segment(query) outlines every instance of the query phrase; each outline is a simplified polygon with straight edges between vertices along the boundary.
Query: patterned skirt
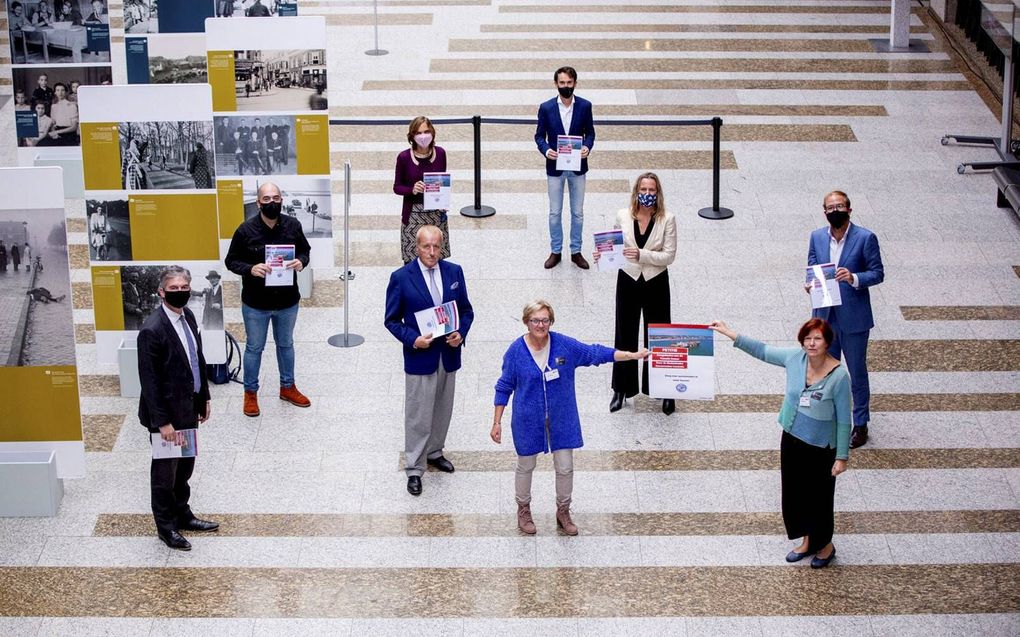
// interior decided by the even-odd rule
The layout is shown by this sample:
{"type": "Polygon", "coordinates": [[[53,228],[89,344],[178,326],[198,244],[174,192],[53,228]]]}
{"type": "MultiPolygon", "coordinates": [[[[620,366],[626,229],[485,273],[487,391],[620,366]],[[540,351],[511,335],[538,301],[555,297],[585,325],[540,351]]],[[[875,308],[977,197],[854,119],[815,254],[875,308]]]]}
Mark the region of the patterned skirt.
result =
{"type": "Polygon", "coordinates": [[[447,212],[443,210],[423,210],[422,204],[415,203],[412,208],[408,223],[401,226],[401,254],[404,264],[409,263],[417,258],[417,242],[416,235],[419,229],[426,225],[438,226],[443,233],[444,239],[441,255],[442,258],[449,258],[451,254],[450,245],[450,239],[447,216],[447,212]]]}

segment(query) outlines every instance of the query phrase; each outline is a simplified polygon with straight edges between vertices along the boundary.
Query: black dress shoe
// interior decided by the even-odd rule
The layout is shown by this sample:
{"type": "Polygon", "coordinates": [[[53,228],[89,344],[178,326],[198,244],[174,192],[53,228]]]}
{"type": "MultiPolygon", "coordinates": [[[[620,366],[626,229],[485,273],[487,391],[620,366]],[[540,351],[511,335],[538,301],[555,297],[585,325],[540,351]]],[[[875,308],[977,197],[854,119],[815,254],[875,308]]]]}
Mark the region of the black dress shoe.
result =
{"type": "Polygon", "coordinates": [[[624,393],[620,392],[614,392],[610,405],[609,410],[612,413],[620,410],[624,406],[626,398],[624,393]]]}
{"type": "Polygon", "coordinates": [[[409,476],[407,480],[407,490],[411,495],[415,496],[419,496],[422,492],[422,484],[420,476],[409,476]]]}
{"type": "Polygon", "coordinates": [[[180,523],[179,527],[187,530],[203,532],[216,531],[219,527],[219,523],[211,521],[204,520],[197,518],[193,518],[191,519],[180,523]]]}
{"type": "Polygon", "coordinates": [[[787,555],[785,559],[787,563],[794,563],[799,561],[811,554],[807,551],[800,553],[792,549],[787,555]]]}
{"type": "Polygon", "coordinates": [[[184,551],[190,551],[192,547],[191,543],[186,538],[176,531],[170,531],[168,534],[158,533],[158,536],[169,548],[184,551]]]}
{"type": "Polygon", "coordinates": [[[454,472],[454,465],[444,457],[442,456],[434,459],[427,459],[427,464],[434,467],[440,471],[448,473],[454,472]]]}
{"type": "Polygon", "coordinates": [[[836,552],[834,546],[829,556],[825,558],[822,558],[817,555],[813,558],[810,564],[811,568],[816,569],[824,568],[828,566],[830,562],[834,559],[836,552]]]}
{"type": "Polygon", "coordinates": [[[866,444],[868,440],[868,429],[867,425],[858,427],[854,427],[852,431],[849,448],[857,448],[866,444]]]}
{"type": "Polygon", "coordinates": [[[670,415],[675,412],[675,399],[664,399],[662,405],[662,412],[667,415],[670,415]]]}

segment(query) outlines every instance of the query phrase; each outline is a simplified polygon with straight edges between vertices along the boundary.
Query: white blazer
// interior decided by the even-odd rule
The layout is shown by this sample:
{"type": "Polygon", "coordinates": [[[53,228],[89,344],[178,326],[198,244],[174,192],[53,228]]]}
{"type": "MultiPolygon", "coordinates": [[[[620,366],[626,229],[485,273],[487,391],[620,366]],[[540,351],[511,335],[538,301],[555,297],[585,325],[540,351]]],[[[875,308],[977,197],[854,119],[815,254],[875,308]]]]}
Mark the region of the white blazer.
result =
{"type": "MultiPolygon", "coordinates": [[[[677,241],[676,221],[674,215],[667,212],[664,219],[656,221],[644,248],[640,250],[637,263],[628,260],[621,269],[636,281],[642,274],[646,281],[651,279],[666,270],[669,265],[675,261],[677,241]]],[[[637,248],[634,230],[634,220],[628,207],[619,211],[617,217],[617,222],[623,233],[625,247],[637,248]]]]}

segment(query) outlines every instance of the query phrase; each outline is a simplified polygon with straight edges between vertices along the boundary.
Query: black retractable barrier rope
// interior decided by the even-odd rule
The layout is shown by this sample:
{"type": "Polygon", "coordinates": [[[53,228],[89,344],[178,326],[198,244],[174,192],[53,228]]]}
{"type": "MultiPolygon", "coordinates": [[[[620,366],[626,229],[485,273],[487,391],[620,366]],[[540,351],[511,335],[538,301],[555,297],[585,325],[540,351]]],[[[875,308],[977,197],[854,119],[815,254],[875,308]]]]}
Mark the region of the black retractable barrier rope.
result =
{"type": "MultiPolygon", "coordinates": [[[[711,126],[713,135],[712,144],[712,207],[699,209],[698,214],[703,218],[717,220],[731,218],[734,214],[732,209],[720,207],[721,140],[721,129],[723,121],[719,116],[708,120],[620,120],[608,119],[594,121],[598,125],[637,126],[711,126]]],[[[492,216],[496,211],[492,206],[483,206],[481,200],[481,124],[536,125],[535,119],[525,119],[486,117],[476,115],[470,118],[457,118],[431,119],[433,124],[473,124],[473,138],[474,204],[461,209],[461,215],[476,218],[492,216]]],[[[329,125],[336,126],[397,125],[407,125],[408,119],[329,119],[329,125]]]]}

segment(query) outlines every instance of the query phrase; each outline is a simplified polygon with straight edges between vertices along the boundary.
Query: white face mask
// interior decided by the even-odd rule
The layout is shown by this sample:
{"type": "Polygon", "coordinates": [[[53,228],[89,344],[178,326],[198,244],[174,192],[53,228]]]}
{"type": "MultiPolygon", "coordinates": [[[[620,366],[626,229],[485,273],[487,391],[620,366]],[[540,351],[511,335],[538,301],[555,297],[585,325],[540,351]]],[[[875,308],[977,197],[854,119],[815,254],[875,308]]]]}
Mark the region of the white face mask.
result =
{"type": "Polygon", "coordinates": [[[414,140],[417,145],[421,148],[427,148],[431,145],[433,138],[431,133],[419,133],[414,136],[414,140]]]}

